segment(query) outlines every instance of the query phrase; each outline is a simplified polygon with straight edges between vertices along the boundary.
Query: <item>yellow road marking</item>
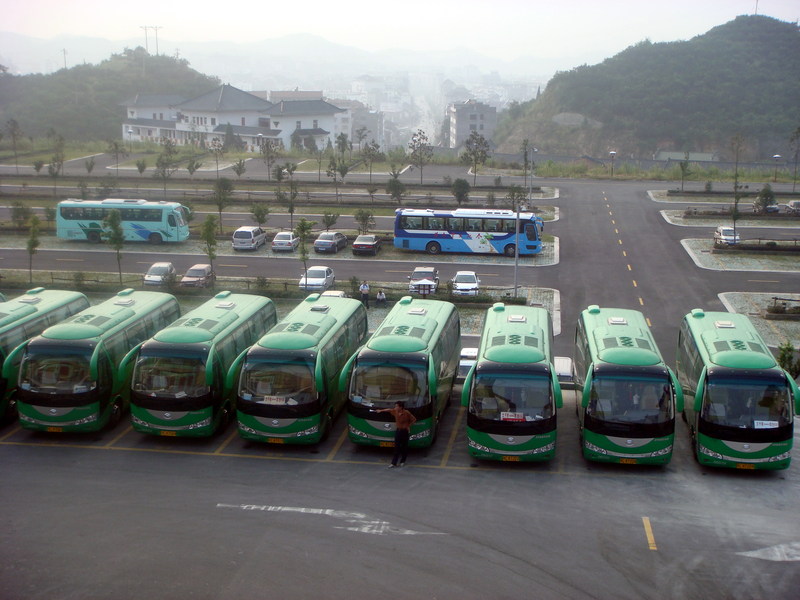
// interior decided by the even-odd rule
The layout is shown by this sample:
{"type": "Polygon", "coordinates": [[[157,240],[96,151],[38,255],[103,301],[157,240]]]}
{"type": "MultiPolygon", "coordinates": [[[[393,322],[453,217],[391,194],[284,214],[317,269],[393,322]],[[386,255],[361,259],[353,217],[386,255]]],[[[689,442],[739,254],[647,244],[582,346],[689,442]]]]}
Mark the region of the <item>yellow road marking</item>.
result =
{"type": "Polygon", "coordinates": [[[347,438],[348,431],[347,428],[347,424],[345,424],[345,429],[336,443],[324,460],[326,462],[331,462],[342,446],[347,438]]]}
{"type": "Polygon", "coordinates": [[[441,467],[445,467],[448,461],[458,433],[461,429],[461,423],[466,409],[462,406],[459,406],[459,410],[457,416],[455,424],[443,456],[439,466],[441,467]]]}
{"type": "Polygon", "coordinates": [[[222,453],[233,440],[234,438],[238,437],[238,430],[235,426],[233,431],[228,437],[220,446],[220,447],[213,452],[213,454],[218,455],[222,453]]]}
{"type": "Polygon", "coordinates": [[[642,519],[647,539],[649,549],[655,551],[657,550],[657,548],[654,537],[650,521],[648,517],[642,517],[642,519]]]}

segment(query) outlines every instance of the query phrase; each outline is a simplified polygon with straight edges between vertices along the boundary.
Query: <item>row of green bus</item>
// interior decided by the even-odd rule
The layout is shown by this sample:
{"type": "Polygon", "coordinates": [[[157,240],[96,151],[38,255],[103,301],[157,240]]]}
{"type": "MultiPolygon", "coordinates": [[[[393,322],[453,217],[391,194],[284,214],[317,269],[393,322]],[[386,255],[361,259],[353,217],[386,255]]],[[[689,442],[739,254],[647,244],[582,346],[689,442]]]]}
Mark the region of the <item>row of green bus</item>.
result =
{"type": "MultiPolygon", "coordinates": [[[[0,304],[0,356],[2,360],[2,414],[17,411],[22,428],[51,432],[94,431],[115,423],[130,408],[132,426],[138,431],[165,436],[210,436],[235,415],[239,434],[246,439],[276,443],[316,443],[325,437],[337,413],[346,405],[349,439],[358,444],[393,446],[394,424],[391,415],[379,411],[401,400],[417,419],[409,438],[412,448],[432,445],[455,382],[461,340],[458,310],[449,302],[405,297],[398,302],[368,340],[366,311],[359,301],[343,297],[310,295],[278,323],[273,301],[260,296],[222,292],[181,318],[177,300],[167,293],[126,290],[92,308],[82,294],[38,289],[0,304]]],[[[577,408],[583,454],[589,460],[636,464],[667,464],[673,452],[676,414],[682,413],[689,426],[697,458],[702,464],[758,469],[786,468],[790,463],[794,413],[800,409],[800,393],[791,377],[780,367],[746,316],[692,310],[680,328],[675,373],[665,364],[643,317],[638,311],[591,306],[578,317],[573,365],[578,392],[577,408]]],[[[487,311],[476,362],[466,377],[460,398],[467,409],[468,452],[479,458],[510,461],[548,460],[556,454],[557,411],[562,405],[562,394],[553,364],[552,322],[546,309],[497,304],[487,311]]]]}

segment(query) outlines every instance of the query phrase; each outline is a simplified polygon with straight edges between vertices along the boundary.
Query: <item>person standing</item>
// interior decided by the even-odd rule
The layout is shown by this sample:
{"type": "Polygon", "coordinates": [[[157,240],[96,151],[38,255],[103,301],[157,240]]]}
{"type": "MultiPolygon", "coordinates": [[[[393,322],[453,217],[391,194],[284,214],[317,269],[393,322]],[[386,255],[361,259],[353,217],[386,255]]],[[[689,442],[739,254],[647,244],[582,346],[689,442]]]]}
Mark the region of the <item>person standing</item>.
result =
{"type": "Polygon", "coordinates": [[[359,289],[361,296],[361,300],[365,307],[369,309],[369,295],[370,289],[369,285],[367,281],[363,281],[359,289]]]}
{"type": "Polygon", "coordinates": [[[377,413],[387,412],[391,413],[395,419],[394,454],[389,468],[394,468],[398,466],[403,467],[407,458],[410,433],[410,427],[417,421],[412,413],[405,409],[404,402],[398,400],[393,408],[379,409],[377,413]]]}

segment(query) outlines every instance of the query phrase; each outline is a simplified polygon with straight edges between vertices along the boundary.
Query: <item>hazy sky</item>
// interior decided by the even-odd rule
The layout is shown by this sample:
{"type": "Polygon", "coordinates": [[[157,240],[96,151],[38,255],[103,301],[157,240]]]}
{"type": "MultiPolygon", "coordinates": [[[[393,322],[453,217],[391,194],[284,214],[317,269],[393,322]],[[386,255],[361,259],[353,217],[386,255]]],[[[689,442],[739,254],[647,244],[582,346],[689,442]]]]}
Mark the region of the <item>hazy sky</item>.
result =
{"type": "MultiPolygon", "coordinates": [[[[0,30],[46,38],[62,35],[81,35],[117,40],[139,40],[144,47],[144,25],[157,26],[160,53],[172,53],[181,41],[252,41],[295,33],[313,33],[331,41],[370,50],[410,47],[421,50],[444,50],[470,46],[489,56],[508,58],[530,55],[541,57],[573,57],[572,64],[596,63],[646,38],[653,42],[687,40],[742,14],[761,14],[796,23],[800,16],[799,0],[520,0],[402,0],[389,3],[378,0],[300,0],[296,2],[271,2],[267,0],[237,0],[229,3],[216,0],[137,0],[129,3],[110,0],[22,0],[7,3],[2,12],[0,30]]],[[[150,29],[150,50],[154,51],[154,32],[150,29]]]]}

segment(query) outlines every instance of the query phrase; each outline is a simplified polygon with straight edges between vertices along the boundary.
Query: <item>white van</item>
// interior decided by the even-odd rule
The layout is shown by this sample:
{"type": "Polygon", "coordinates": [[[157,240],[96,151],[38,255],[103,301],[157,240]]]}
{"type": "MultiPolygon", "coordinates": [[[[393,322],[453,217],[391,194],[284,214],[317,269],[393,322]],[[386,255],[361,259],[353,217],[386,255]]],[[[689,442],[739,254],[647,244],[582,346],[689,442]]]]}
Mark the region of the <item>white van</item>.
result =
{"type": "Polygon", "coordinates": [[[266,233],[261,227],[255,226],[241,226],[234,232],[232,240],[232,246],[234,250],[256,250],[261,246],[266,244],[266,233]]]}

